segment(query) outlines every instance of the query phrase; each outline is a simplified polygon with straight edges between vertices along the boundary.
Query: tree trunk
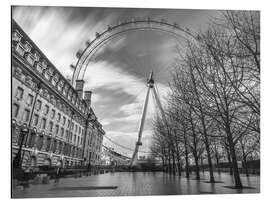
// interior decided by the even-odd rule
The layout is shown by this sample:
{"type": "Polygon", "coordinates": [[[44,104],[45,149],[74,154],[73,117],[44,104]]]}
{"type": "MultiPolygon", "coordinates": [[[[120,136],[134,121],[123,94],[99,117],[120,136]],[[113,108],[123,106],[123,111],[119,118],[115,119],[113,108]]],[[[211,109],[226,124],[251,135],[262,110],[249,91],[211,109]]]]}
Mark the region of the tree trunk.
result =
{"type": "Polygon", "coordinates": [[[180,158],[180,154],[178,146],[179,143],[178,142],[176,134],[176,130],[174,129],[173,133],[174,131],[174,137],[176,142],[175,145],[176,155],[177,165],[178,175],[181,176],[181,167],[180,158]]]}
{"type": "Polygon", "coordinates": [[[214,176],[213,173],[213,167],[212,163],[210,150],[209,145],[208,138],[206,134],[204,141],[205,140],[206,151],[207,153],[207,157],[209,169],[210,178],[210,182],[215,182],[214,176]]]}
{"type": "Polygon", "coordinates": [[[197,154],[194,154],[195,163],[196,167],[196,179],[199,180],[200,180],[200,173],[199,162],[197,154]]]}
{"type": "Polygon", "coordinates": [[[220,172],[219,159],[218,155],[216,155],[216,161],[218,169],[218,173],[220,176],[221,170],[220,172]]]}
{"type": "Polygon", "coordinates": [[[233,175],[232,166],[231,158],[230,153],[228,147],[226,147],[227,154],[228,158],[228,160],[230,171],[230,175],[233,175]]]}
{"type": "Polygon", "coordinates": [[[185,159],[186,163],[186,177],[189,178],[189,166],[188,157],[187,154],[185,159]]]}
{"type": "Polygon", "coordinates": [[[168,159],[168,169],[170,175],[172,172],[171,160],[171,156],[170,153],[171,153],[169,148],[169,151],[168,156],[169,154],[168,159]]]}
{"type": "Polygon", "coordinates": [[[198,160],[197,148],[196,135],[194,127],[194,124],[192,120],[192,116],[190,116],[190,120],[192,131],[193,141],[193,145],[194,149],[193,150],[193,154],[195,162],[196,168],[196,179],[199,180],[200,178],[200,170],[198,160]]]}
{"type": "Polygon", "coordinates": [[[165,165],[164,158],[163,156],[162,158],[162,171],[164,172],[165,165]]]}
{"type": "Polygon", "coordinates": [[[235,187],[238,188],[242,188],[242,185],[240,177],[239,169],[238,168],[236,155],[233,141],[231,131],[230,133],[230,129],[231,128],[227,127],[227,136],[230,152],[232,160],[233,173],[235,181],[235,187]]]}
{"type": "Polygon", "coordinates": [[[179,151],[178,147],[176,147],[177,154],[176,152],[177,163],[178,175],[181,176],[181,163],[179,151]]]}
{"type": "Polygon", "coordinates": [[[245,167],[246,176],[249,177],[249,174],[248,169],[246,156],[243,156],[243,160],[245,167]]]}
{"type": "Polygon", "coordinates": [[[169,159],[170,158],[166,157],[165,164],[165,172],[168,173],[169,171],[169,167],[168,162],[169,164],[169,159]]]}
{"type": "Polygon", "coordinates": [[[199,104],[199,110],[201,115],[200,118],[203,129],[204,142],[205,144],[207,155],[208,162],[209,168],[210,178],[210,182],[215,182],[214,176],[213,173],[213,168],[211,158],[210,150],[209,145],[208,136],[205,123],[205,116],[201,102],[200,95],[199,93],[198,93],[196,80],[195,80],[193,71],[191,67],[190,68],[190,72],[192,81],[194,88],[194,92],[196,96],[197,100],[199,104]]]}
{"type": "Polygon", "coordinates": [[[204,168],[203,161],[203,157],[201,155],[201,165],[202,171],[204,174],[204,168]]]}
{"type": "Polygon", "coordinates": [[[173,161],[172,166],[172,172],[174,176],[176,173],[176,167],[175,158],[175,154],[173,150],[172,152],[172,163],[173,161]]]}
{"type": "Polygon", "coordinates": [[[177,166],[178,164],[178,175],[181,176],[181,164],[179,159],[177,166]]]}
{"type": "MultiPolygon", "coordinates": [[[[185,152],[185,156],[186,168],[185,166],[186,170],[186,177],[189,178],[189,166],[188,155],[187,142],[186,135],[185,135],[184,136],[184,142],[185,152]]],[[[185,131],[184,133],[185,134],[185,131]]]]}
{"type": "Polygon", "coordinates": [[[202,109],[201,112],[201,121],[203,129],[204,141],[205,146],[207,155],[208,164],[209,168],[210,182],[215,182],[214,176],[213,173],[213,167],[211,157],[210,149],[209,144],[208,137],[206,129],[205,120],[204,115],[202,109]]]}
{"type": "Polygon", "coordinates": [[[181,163],[179,151],[178,147],[176,147],[177,154],[176,152],[177,163],[178,175],[181,176],[181,163]]]}
{"type": "Polygon", "coordinates": [[[245,152],[243,143],[241,141],[241,145],[243,160],[246,174],[247,177],[249,177],[248,169],[247,165],[247,161],[245,152]]]}

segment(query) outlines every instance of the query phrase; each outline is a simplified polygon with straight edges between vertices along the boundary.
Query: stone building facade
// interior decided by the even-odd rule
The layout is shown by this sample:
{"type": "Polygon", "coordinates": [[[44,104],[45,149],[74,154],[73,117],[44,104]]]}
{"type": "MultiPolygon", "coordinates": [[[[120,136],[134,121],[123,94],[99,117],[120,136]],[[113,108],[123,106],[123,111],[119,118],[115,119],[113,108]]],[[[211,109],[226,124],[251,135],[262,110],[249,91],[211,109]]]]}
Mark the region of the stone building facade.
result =
{"type": "Polygon", "coordinates": [[[104,132],[101,125],[98,121],[91,106],[91,91],[83,91],[84,80],[77,80],[75,87],[62,75],[13,19],[12,21],[12,42],[11,46],[12,52],[11,68],[12,80],[12,96],[11,100],[12,118],[11,128],[12,132],[12,156],[13,160],[22,144],[22,160],[21,164],[24,169],[31,167],[37,169],[41,166],[63,166],[61,167],[87,166],[89,162],[93,165],[99,165],[104,132]],[[21,135],[23,128],[27,130],[26,136],[21,135]]]}

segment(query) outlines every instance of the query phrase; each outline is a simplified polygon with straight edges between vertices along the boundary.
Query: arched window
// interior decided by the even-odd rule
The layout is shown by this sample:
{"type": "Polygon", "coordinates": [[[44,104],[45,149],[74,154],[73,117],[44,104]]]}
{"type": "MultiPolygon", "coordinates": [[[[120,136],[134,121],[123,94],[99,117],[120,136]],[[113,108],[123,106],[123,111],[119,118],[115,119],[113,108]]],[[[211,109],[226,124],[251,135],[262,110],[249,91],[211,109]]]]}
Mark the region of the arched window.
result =
{"type": "Polygon", "coordinates": [[[73,157],[73,147],[71,145],[70,148],[69,156],[73,157]]]}
{"type": "Polygon", "coordinates": [[[68,153],[68,144],[66,143],[64,147],[64,155],[67,155],[68,153]]]}
{"type": "Polygon", "coordinates": [[[35,132],[31,132],[28,140],[28,147],[30,148],[34,147],[36,137],[36,133],[35,132]]]}
{"type": "Polygon", "coordinates": [[[77,157],[77,148],[75,146],[74,151],[74,157],[77,157]]]}
{"type": "Polygon", "coordinates": [[[31,156],[30,162],[30,166],[32,169],[36,167],[37,165],[37,160],[35,156],[31,156]]]}
{"type": "Polygon", "coordinates": [[[18,133],[18,145],[20,146],[22,143],[23,139],[23,135],[21,131],[21,128],[18,133]]]}
{"type": "Polygon", "coordinates": [[[72,152],[71,148],[71,145],[68,145],[68,156],[71,156],[71,150],[72,152]]]}
{"type": "Polygon", "coordinates": [[[71,156],[74,157],[75,157],[75,153],[76,149],[74,145],[72,148],[72,152],[71,156]]]}
{"type": "Polygon", "coordinates": [[[19,133],[18,128],[15,123],[14,125],[13,123],[12,128],[12,144],[13,142],[16,146],[19,142],[18,141],[19,137],[19,133]]]}
{"type": "Polygon", "coordinates": [[[47,138],[46,147],[46,151],[49,152],[50,151],[51,143],[51,139],[49,138],[47,138]]]}
{"type": "Polygon", "coordinates": [[[62,142],[59,142],[58,149],[58,153],[61,154],[62,152],[62,145],[63,147],[62,142]]]}
{"type": "Polygon", "coordinates": [[[44,164],[44,165],[49,166],[51,166],[51,159],[47,158],[49,159],[45,159],[44,164]]]}
{"type": "Polygon", "coordinates": [[[37,149],[40,150],[42,149],[43,145],[43,135],[40,135],[38,139],[37,145],[37,149]]]}
{"type": "Polygon", "coordinates": [[[57,148],[56,149],[57,145],[57,140],[55,140],[53,141],[52,152],[55,153],[57,148]]]}

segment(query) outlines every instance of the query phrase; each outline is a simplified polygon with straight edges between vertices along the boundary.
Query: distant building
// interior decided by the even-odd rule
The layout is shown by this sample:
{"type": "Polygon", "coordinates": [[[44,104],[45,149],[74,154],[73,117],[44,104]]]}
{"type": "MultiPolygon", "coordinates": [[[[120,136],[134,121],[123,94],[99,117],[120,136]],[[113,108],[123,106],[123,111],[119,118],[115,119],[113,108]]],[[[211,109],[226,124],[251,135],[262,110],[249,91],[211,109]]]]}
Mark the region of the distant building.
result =
{"type": "Polygon", "coordinates": [[[103,145],[102,149],[101,164],[104,165],[129,165],[130,161],[130,158],[122,154],[115,151],[114,148],[108,147],[104,145],[103,145]]]}
{"type": "Polygon", "coordinates": [[[100,160],[104,131],[101,124],[98,121],[91,106],[91,91],[83,91],[84,80],[77,80],[75,89],[47,58],[35,44],[19,26],[13,19],[12,22],[12,59],[11,63],[12,73],[12,156],[13,160],[16,155],[21,144],[22,144],[22,160],[21,164],[24,169],[30,167],[38,169],[38,166],[54,166],[58,165],[63,167],[78,166],[87,166],[90,161],[92,165],[100,164],[100,160]],[[24,143],[22,143],[22,129],[28,130],[25,136],[24,143]]]}
{"type": "Polygon", "coordinates": [[[139,160],[146,160],[146,157],[144,156],[139,156],[139,160]]]}

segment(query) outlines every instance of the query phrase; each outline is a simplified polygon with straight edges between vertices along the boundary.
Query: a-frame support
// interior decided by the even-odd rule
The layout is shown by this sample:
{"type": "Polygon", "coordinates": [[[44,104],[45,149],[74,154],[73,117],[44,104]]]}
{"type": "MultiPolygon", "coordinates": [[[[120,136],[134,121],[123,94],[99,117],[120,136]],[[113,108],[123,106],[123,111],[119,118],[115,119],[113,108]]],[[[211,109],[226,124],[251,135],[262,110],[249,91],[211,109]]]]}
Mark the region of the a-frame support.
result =
{"type": "Polygon", "coordinates": [[[139,146],[143,145],[142,144],[141,139],[144,126],[147,110],[149,98],[150,91],[152,90],[154,94],[154,99],[155,99],[159,109],[163,118],[164,119],[165,119],[165,115],[160,101],[155,88],[154,83],[153,75],[153,71],[152,71],[147,82],[147,86],[148,86],[147,92],[143,108],[142,118],[141,116],[139,131],[138,134],[138,139],[136,143],[135,148],[131,161],[130,166],[135,166],[138,159],[138,154],[139,146]]]}

